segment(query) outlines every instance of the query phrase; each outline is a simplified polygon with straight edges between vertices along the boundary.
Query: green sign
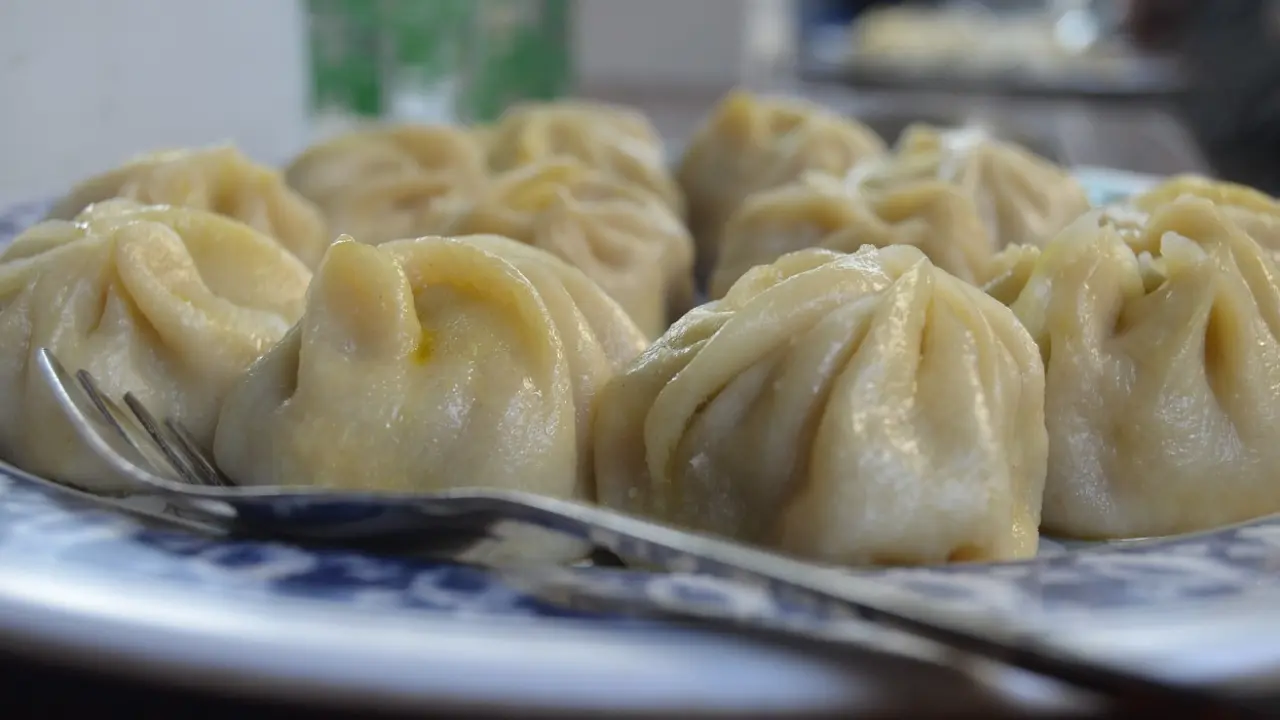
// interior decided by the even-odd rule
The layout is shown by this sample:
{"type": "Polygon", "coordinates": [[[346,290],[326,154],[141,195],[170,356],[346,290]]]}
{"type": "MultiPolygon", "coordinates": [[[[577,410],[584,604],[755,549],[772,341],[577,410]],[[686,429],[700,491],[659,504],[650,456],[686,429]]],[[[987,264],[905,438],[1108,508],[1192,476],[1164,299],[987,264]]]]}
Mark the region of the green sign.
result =
{"type": "Polygon", "coordinates": [[[436,121],[483,121],[492,119],[511,103],[531,99],[554,99],[568,91],[570,79],[570,0],[309,0],[312,107],[318,113],[341,113],[357,118],[390,117],[436,121]]]}

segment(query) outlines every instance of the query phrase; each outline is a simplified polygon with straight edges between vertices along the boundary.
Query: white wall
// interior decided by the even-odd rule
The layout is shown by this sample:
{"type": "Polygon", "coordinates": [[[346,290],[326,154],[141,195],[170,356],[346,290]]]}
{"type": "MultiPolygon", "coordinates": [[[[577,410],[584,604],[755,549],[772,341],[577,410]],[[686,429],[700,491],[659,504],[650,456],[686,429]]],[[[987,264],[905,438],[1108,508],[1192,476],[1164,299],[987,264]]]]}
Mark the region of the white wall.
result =
{"type": "Polygon", "coordinates": [[[792,38],[791,1],[782,0],[577,0],[575,48],[579,78],[587,87],[598,88],[611,84],[698,87],[728,86],[739,82],[758,65],[771,62],[789,52],[792,38]]]}
{"type": "Polygon", "coordinates": [[[55,194],[83,175],[107,168],[138,152],[153,147],[200,144],[232,138],[254,156],[279,161],[306,140],[306,74],[300,7],[290,0],[0,0],[0,205],[55,194]]]}
{"type": "Polygon", "coordinates": [[[728,84],[736,81],[741,72],[748,3],[743,0],[578,0],[575,30],[575,59],[580,80],[589,85],[617,82],[630,83],[728,84]]]}
{"type": "MultiPolygon", "coordinates": [[[[234,140],[253,156],[270,161],[284,160],[307,140],[304,17],[299,0],[0,0],[0,206],[59,193],[74,181],[151,148],[234,140]]],[[[750,55],[778,40],[783,0],[579,0],[574,43],[580,78],[586,85],[723,86],[740,81],[750,55]]]]}

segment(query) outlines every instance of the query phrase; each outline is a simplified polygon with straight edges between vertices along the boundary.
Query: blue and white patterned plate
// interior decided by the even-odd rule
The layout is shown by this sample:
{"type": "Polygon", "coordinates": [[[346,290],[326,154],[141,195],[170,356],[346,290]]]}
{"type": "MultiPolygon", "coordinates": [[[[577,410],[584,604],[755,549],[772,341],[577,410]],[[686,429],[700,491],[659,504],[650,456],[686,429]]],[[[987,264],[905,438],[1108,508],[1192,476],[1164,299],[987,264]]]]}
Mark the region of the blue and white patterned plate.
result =
{"type": "MultiPolygon", "coordinates": [[[[114,666],[186,682],[224,685],[272,694],[353,700],[372,705],[480,704],[561,711],[705,710],[744,716],[751,712],[846,712],[868,706],[866,655],[817,656],[789,647],[640,620],[570,611],[526,591],[519,576],[470,567],[341,551],[310,551],[275,543],[233,540],[172,518],[117,507],[0,467],[0,640],[82,660],[109,654],[114,666]]],[[[1047,541],[1040,558],[1022,563],[848,572],[842,578],[891,602],[924,600],[940,608],[981,609],[1062,647],[1180,680],[1220,684],[1280,659],[1280,541],[1280,517],[1178,539],[1071,547],[1047,541]]],[[[901,673],[904,663],[928,682],[954,682],[955,672],[997,689],[1001,697],[1049,705],[1081,701],[1054,687],[1026,685],[1026,678],[974,665],[951,670],[923,661],[946,657],[935,647],[847,620],[810,619],[818,631],[893,653],[874,660],[876,670],[901,673]]],[[[757,589],[699,577],[585,568],[567,571],[578,581],[612,592],[638,593],[780,618],[804,613],[757,589]]],[[[1114,200],[1152,182],[1109,171],[1081,171],[1096,200],[1114,200]]],[[[0,215],[0,245],[41,215],[39,203],[0,215]]]]}

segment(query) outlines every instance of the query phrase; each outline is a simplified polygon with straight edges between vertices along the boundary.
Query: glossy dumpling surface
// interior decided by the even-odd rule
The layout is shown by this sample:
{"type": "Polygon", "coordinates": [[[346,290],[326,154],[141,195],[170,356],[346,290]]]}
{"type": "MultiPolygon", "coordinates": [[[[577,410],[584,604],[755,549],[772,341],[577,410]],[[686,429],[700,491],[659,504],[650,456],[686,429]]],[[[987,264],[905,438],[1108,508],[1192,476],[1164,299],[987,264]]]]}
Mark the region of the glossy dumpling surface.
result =
{"type": "Polygon", "coordinates": [[[452,218],[450,212],[455,203],[472,200],[484,186],[488,176],[483,145],[474,132],[458,127],[418,125],[387,125],[364,128],[329,139],[310,147],[291,163],[286,172],[288,184],[323,210],[333,233],[348,233],[370,244],[440,233],[452,218]]]}
{"type": "Polygon", "coordinates": [[[451,232],[462,235],[499,234],[548,251],[583,271],[621,305],[650,338],[659,336],[673,318],[693,305],[693,241],[683,223],[653,194],[568,158],[550,158],[501,175],[474,205],[460,215],[451,232]]]}
{"type": "Polygon", "coordinates": [[[210,447],[222,398],[248,365],[280,339],[301,314],[311,272],[277,242],[240,223],[208,212],[172,207],[146,207],[120,200],[94,205],[71,221],[46,221],[21,234],[0,257],[0,431],[0,451],[11,462],[37,474],[94,489],[119,489],[57,409],[34,364],[36,351],[48,347],[66,368],[89,370],[109,395],[118,398],[131,391],[155,414],[180,421],[204,444],[210,447]]]}
{"type": "Polygon", "coordinates": [[[1011,307],[1039,344],[1047,366],[1046,413],[1051,447],[1042,526],[1053,534],[1084,538],[1148,537],[1200,530],[1280,511],[1280,340],[1280,290],[1272,257],[1220,209],[1202,198],[1184,197],[1162,205],[1145,219],[1098,210],[1080,218],[1044,248],[1011,307]]]}
{"type": "Polygon", "coordinates": [[[596,463],[601,502],[620,509],[829,563],[936,563],[951,560],[1003,560],[1031,557],[1036,553],[1046,457],[1042,366],[1034,343],[1008,310],[970,285],[936,269],[916,247],[867,247],[848,255],[817,249],[795,252],[746,273],[723,298],[692,310],[605,388],[596,425],[596,463]]]}
{"type": "Polygon", "coordinates": [[[799,182],[749,197],[727,223],[717,264],[709,284],[711,297],[722,297],[732,284],[753,266],[767,264],[786,253],[815,246],[848,253],[868,244],[880,247],[898,244],[917,246],[938,267],[972,283],[989,276],[995,245],[971,197],[949,184],[930,179],[873,193],[862,192],[830,176],[811,175],[799,182]]]}
{"type": "Polygon", "coordinates": [[[372,246],[345,240],[333,245],[317,272],[301,322],[242,378],[223,407],[215,444],[215,458],[231,477],[246,485],[309,485],[360,490],[424,491],[477,486],[525,490],[560,497],[592,497],[589,429],[598,388],[642,348],[645,340],[619,307],[578,271],[546,253],[505,238],[488,236],[458,239],[429,237],[372,246]]]}
{"type": "Polygon", "coordinates": [[[312,204],[289,188],[278,171],[254,162],[232,146],[213,147],[159,152],[137,158],[115,169],[84,181],[54,206],[47,218],[70,220],[90,204],[113,198],[123,198],[149,205],[170,205],[210,211],[239,221],[276,239],[310,268],[314,266],[332,239],[320,211],[312,204]]]}

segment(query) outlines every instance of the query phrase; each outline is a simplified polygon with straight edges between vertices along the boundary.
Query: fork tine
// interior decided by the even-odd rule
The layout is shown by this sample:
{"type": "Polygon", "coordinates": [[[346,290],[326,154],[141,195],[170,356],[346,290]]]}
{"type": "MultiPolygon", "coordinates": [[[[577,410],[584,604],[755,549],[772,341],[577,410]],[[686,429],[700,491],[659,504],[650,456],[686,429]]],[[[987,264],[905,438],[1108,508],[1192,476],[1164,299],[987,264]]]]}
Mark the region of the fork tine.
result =
{"type": "Polygon", "coordinates": [[[150,438],[142,439],[140,426],[135,418],[102,389],[91,373],[82,368],[71,374],[48,348],[39,348],[35,364],[74,427],[115,470],[135,481],[147,485],[175,481],[172,470],[150,438]]]}
{"type": "Polygon", "coordinates": [[[191,484],[198,485],[205,484],[199,474],[185,462],[184,454],[177,451],[173,448],[174,443],[166,437],[160,425],[140,401],[130,392],[126,392],[123,397],[125,403],[143,428],[162,453],[167,461],[183,480],[191,484]]]}
{"type": "Polygon", "coordinates": [[[171,434],[177,440],[177,444],[184,453],[187,461],[196,471],[207,485],[222,487],[234,487],[234,483],[228,478],[212,463],[186,428],[181,424],[171,419],[166,419],[164,424],[171,434]]]}
{"type": "MultiPolygon", "coordinates": [[[[120,417],[126,416],[115,402],[100,389],[92,375],[85,370],[80,369],[74,375],[88,399],[102,417],[119,435],[126,442],[135,450],[142,452],[121,423],[120,417]]],[[[48,359],[59,371],[65,374],[65,370],[58,361],[50,355],[48,359]]]]}

